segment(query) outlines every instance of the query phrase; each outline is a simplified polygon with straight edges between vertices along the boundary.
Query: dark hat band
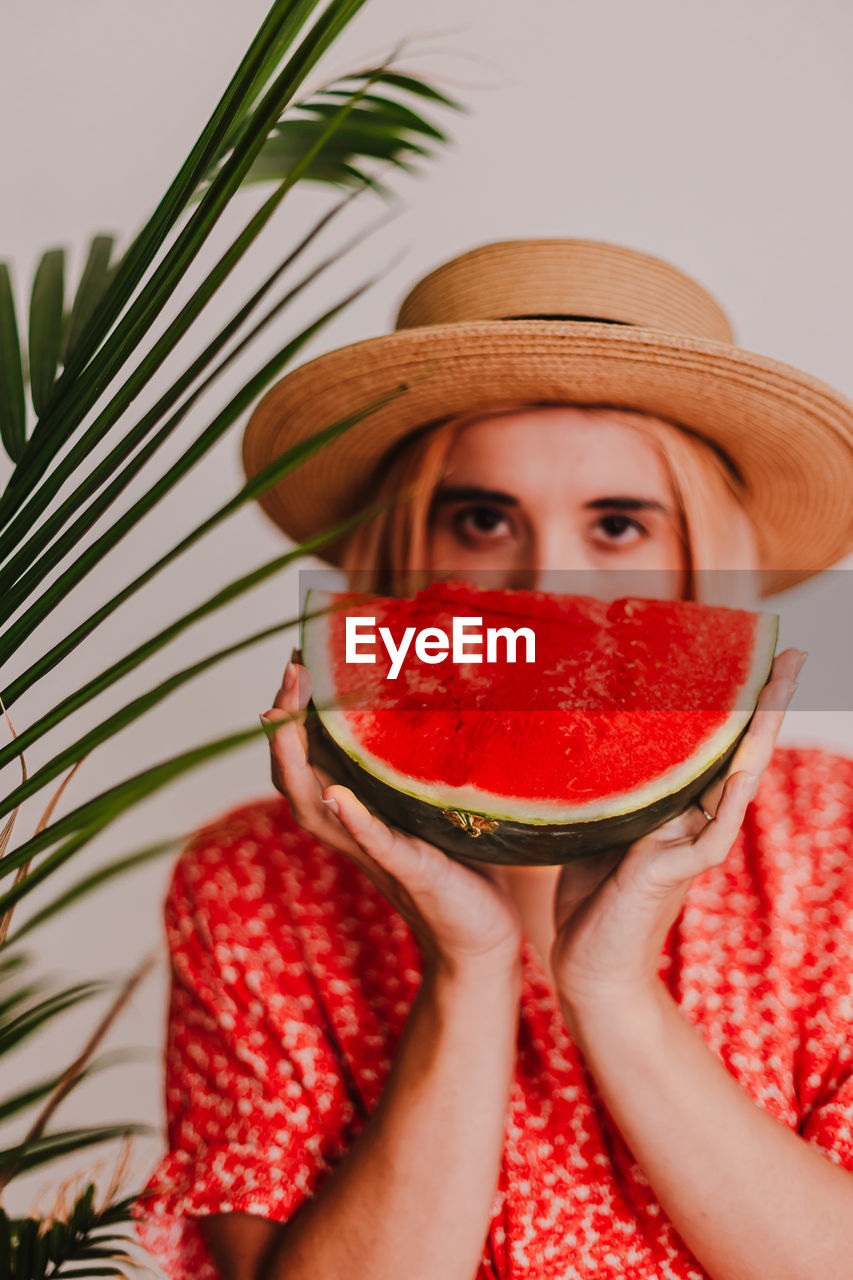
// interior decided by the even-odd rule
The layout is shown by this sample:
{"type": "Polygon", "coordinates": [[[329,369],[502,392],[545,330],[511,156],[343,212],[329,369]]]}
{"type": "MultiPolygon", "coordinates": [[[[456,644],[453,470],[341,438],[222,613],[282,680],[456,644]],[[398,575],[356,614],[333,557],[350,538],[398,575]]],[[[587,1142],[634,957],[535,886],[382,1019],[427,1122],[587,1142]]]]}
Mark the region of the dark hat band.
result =
{"type": "Polygon", "coordinates": [[[501,319],[510,321],[521,320],[554,320],[622,325],[632,327],[631,322],[609,318],[584,315],[551,313],[532,313],[500,317],[501,319]]]}

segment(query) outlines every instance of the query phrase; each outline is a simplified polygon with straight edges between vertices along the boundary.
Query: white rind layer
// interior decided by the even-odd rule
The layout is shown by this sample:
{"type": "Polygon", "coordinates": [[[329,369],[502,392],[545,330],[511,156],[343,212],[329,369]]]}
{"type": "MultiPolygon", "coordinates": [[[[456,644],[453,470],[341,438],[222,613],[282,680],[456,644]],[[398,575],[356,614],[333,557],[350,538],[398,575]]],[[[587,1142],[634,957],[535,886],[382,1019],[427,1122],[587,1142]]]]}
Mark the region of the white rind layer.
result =
{"type": "MultiPolygon", "coordinates": [[[[758,613],[751,669],[736,693],[737,705],[724,722],[688,759],[639,788],[581,804],[558,804],[548,801],[499,795],[474,787],[452,787],[421,782],[394,769],[359,743],[352,733],[344,711],[334,705],[339,700],[332,677],[332,664],[328,647],[329,629],[323,617],[308,620],[302,627],[302,652],[314,686],[312,696],[319,718],[335,742],[359,766],[395,790],[440,808],[477,812],[498,819],[535,824],[563,824],[594,821],[636,811],[682,789],[708,769],[738,737],[750,719],[771,668],[778,634],[778,620],[775,614],[758,613]]],[[[306,613],[329,608],[333,597],[328,593],[309,591],[306,601],[306,613]]]]}

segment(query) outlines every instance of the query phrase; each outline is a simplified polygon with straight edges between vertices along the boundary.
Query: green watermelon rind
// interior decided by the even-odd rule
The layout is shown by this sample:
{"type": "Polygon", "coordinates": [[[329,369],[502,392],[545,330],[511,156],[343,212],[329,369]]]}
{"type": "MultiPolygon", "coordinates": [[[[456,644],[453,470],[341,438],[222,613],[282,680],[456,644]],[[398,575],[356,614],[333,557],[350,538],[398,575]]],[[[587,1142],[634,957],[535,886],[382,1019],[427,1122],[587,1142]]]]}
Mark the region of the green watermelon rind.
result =
{"type": "MultiPolygon", "coordinates": [[[[390,823],[451,853],[493,862],[552,865],[632,843],[685,810],[723,772],[747,730],[760,695],[770,673],[778,635],[778,616],[760,613],[756,626],[752,668],[737,697],[740,704],[699,752],[643,788],[583,806],[562,806],[530,800],[517,800],[470,788],[435,788],[400,774],[355,743],[331,687],[328,661],[314,638],[324,634],[324,624],[302,624],[302,650],[315,687],[306,720],[310,759],[336,781],[348,786],[390,823]],[[491,830],[463,830],[447,813],[475,816],[497,825],[491,830]]],[[[311,592],[311,610],[326,608],[324,593],[311,592]]]]}

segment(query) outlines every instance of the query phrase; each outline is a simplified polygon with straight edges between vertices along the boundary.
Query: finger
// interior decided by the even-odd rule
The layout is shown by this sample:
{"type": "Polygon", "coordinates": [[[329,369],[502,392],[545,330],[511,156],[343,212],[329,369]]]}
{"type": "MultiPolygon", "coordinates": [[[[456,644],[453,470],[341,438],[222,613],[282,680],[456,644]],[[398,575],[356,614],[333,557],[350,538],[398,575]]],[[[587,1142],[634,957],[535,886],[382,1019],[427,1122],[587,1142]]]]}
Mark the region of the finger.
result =
{"type": "Polygon", "coordinates": [[[774,659],[771,672],[771,679],[779,677],[787,679],[797,679],[808,657],[808,652],[799,650],[793,647],[780,652],[774,659]]]}
{"type": "Polygon", "coordinates": [[[279,755],[282,743],[288,741],[281,736],[285,726],[297,727],[297,740],[306,754],[307,762],[318,780],[321,788],[330,786],[336,779],[307,756],[306,743],[301,719],[295,718],[291,712],[271,708],[260,716],[261,721],[271,727],[278,723],[281,728],[275,728],[270,740],[270,768],[272,768],[274,785],[278,786],[277,777],[280,781],[279,755]]]}
{"type": "MultiPolygon", "coordinates": [[[[307,735],[304,725],[304,712],[311,695],[312,687],[310,677],[306,670],[289,661],[285,669],[282,685],[276,695],[272,708],[263,715],[268,722],[279,722],[284,726],[293,727],[298,741],[307,757],[308,750],[307,735]]],[[[277,746],[282,739],[283,729],[270,736],[270,746],[274,762],[277,756],[277,746]]]]}
{"type": "Polygon", "coordinates": [[[296,725],[283,721],[275,733],[271,745],[271,772],[274,785],[289,801],[294,818],[299,825],[321,838],[328,838],[334,829],[330,813],[322,804],[322,784],[309,762],[296,725]]]}
{"type": "Polygon", "coordinates": [[[797,686],[797,676],[802,667],[806,655],[796,650],[791,649],[778,656],[773,665],[770,678],[761,691],[757,706],[753,724],[769,720],[771,716],[778,719],[780,723],[794,690],[797,686]]]}
{"type": "Polygon", "coordinates": [[[443,879],[446,867],[452,866],[451,860],[438,850],[415,837],[408,837],[390,827],[370,812],[351,790],[336,784],[327,788],[323,796],[324,803],[332,811],[358,847],[394,879],[415,890],[434,884],[436,874],[443,879]]]}
{"type": "Polygon", "coordinates": [[[305,709],[313,691],[313,684],[310,674],[306,668],[290,660],[286,666],[281,687],[273,704],[275,708],[289,711],[305,709]]]}
{"type": "Polygon", "coordinates": [[[304,709],[310,697],[311,682],[305,669],[289,663],[273,706],[263,717],[278,726],[270,736],[271,775],[274,786],[289,799],[294,818],[299,825],[318,838],[344,851],[351,851],[352,843],[345,830],[322,801],[322,791],[328,780],[324,774],[322,778],[308,760],[307,739],[304,724],[304,709]]]}
{"type": "Polygon", "coordinates": [[[715,817],[710,821],[703,820],[703,825],[695,835],[676,842],[660,843],[655,847],[652,841],[646,871],[657,888],[675,887],[691,880],[702,871],[725,860],[739,834],[757,779],[746,771],[740,771],[726,778],[715,817]]]}
{"type": "Polygon", "coordinates": [[[694,799],[682,813],[678,814],[657,828],[654,834],[664,843],[679,843],[685,840],[694,840],[706,826],[709,820],[705,815],[703,803],[701,808],[700,803],[694,799]]]}
{"type": "Polygon", "coordinates": [[[348,788],[334,784],[325,790],[324,799],[350,836],[355,850],[351,855],[371,881],[409,925],[425,954],[437,952],[434,926],[430,922],[452,897],[453,885],[447,882],[458,876],[468,875],[465,870],[438,849],[417,838],[398,832],[370,813],[348,788]]]}
{"type": "Polygon", "coordinates": [[[754,793],[757,777],[745,770],[740,770],[727,778],[715,817],[705,825],[693,842],[693,849],[698,855],[698,866],[702,867],[714,865],[724,860],[735,841],[743,823],[747,807],[754,793]]]}
{"type": "MultiPolygon", "coordinates": [[[[294,704],[297,709],[296,723],[299,731],[299,737],[308,756],[307,732],[304,727],[304,720],[301,714],[307,707],[313,692],[313,682],[307,669],[301,665],[301,652],[294,648],[292,658],[285,671],[285,683],[292,691],[294,676],[288,678],[288,668],[294,672],[296,682],[295,691],[292,695],[294,704]]],[[[335,781],[325,770],[310,761],[309,756],[309,762],[323,790],[335,781]]]]}
{"type": "Polygon", "coordinates": [[[802,667],[807,655],[795,649],[789,649],[780,654],[774,662],[770,679],[762,690],[748,730],[734,755],[724,776],[713,783],[700,797],[700,802],[712,815],[716,813],[726,780],[737,772],[745,771],[755,775],[755,789],[757,790],[761,775],[771,760],[788,705],[797,687],[796,676],[802,667]]]}

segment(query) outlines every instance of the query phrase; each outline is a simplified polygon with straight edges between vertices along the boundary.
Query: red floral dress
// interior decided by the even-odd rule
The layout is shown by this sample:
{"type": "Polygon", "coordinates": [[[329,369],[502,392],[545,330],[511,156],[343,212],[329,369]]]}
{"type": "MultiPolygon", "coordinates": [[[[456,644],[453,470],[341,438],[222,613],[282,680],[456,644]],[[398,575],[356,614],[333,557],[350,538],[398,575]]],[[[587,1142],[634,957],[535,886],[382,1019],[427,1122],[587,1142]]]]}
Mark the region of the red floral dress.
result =
{"type": "MultiPolygon", "coordinates": [[[[284,799],[276,795],[235,809],[198,832],[177,863],[165,911],[173,974],[167,1056],[168,1150],[136,1207],[139,1235],[171,1277],[214,1280],[218,1274],[198,1230],[197,1215],[240,1211],[284,1222],[330,1177],[376,1105],[421,976],[421,956],[409,928],[353,862],[297,829],[284,799]]],[[[853,761],[815,749],[778,747],[729,858],[694,881],[661,956],[660,973],[683,1011],[740,1084],[766,1111],[853,1171],[853,761]]],[[[525,942],[517,1063],[505,1124],[503,1159],[477,1280],[617,1280],[700,1280],[705,1274],[673,1228],[597,1096],[532,948],[525,942]]]]}

